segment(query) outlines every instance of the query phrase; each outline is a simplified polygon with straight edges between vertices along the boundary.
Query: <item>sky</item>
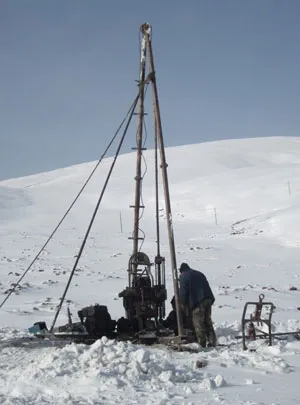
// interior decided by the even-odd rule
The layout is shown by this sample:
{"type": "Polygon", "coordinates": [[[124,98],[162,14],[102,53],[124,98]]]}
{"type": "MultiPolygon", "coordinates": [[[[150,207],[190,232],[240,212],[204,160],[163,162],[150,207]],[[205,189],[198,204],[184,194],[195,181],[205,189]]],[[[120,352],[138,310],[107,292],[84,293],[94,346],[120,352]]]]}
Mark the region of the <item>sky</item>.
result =
{"type": "MultiPolygon", "coordinates": [[[[1,0],[0,7],[0,179],[22,176],[99,159],[137,93],[136,80],[139,75],[140,43],[139,26],[145,22],[151,23],[153,30],[152,39],[165,143],[166,147],[225,139],[268,136],[299,136],[300,122],[300,56],[299,52],[300,32],[299,19],[300,1],[259,0],[245,1],[236,0],[216,1],[188,0],[184,1],[170,0],[150,2],[113,0],[108,1],[90,0],[1,0]]],[[[152,148],[152,119],[151,93],[149,90],[146,107],[148,114],[146,121],[149,142],[147,146],[152,148]]],[[[128,153],[135,145],[136,117],[121,152],[128,153]]]]}

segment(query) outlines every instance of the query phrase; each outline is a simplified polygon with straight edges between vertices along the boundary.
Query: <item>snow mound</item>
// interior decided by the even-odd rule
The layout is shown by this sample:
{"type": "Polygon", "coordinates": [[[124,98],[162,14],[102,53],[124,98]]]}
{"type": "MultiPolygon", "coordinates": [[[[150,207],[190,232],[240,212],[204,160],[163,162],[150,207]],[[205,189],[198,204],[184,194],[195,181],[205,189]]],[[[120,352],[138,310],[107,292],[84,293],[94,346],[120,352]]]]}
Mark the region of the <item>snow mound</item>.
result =
{"type": "Polygon", "coordinates": [[[170,400],[178,391],[185,397],[193,392],[219,388],[225,385],[225,380],[222,375],[208,376],[195,367],[194,361],[179,361],[173,358],[173,353],[166,350],[147,348],[127,342],[118,342],[104,337],[90,346],[71,344],[61,349],[57,348],[40,349],[31,351],[9,348],[2,349],[2,355],[3,364],[7,364],[7,371],[10,377],[0,382],[0,404],[51,404],[55,399],[55,404],[97,404],[110,398],[118,392],[124,394],[124,399],[129,396],[137,398],[139,404],[143,393],[150,393],[154,396],[147,403],[155,404],[170,400]],[[21,357],[14,365],[8,363],[12,355],[21,357]],[[85,399],[81,398],[82,392],[85,392],[85,399]]]}
{"type": "Polygon", "coordinates": [[[58,377],[72,375],[72,378],[79,378],[84,374],[86,378],[91,377],[98,379],[102,387],[109,385],[122,386],[126,385],[131,387],[139,383],[143,380],[146,387],[159,390],[173,383],[191,381],[201,377],[201,373],[190,366],[181,366],[171,363],[170,353],[162,350],[155,351],[146,349],[128,342],[118,342],[104,337],[90,346],[72,344],[40,357],[23,372],[23,377],[27,379],[43,381],[47,381],[52,380],[58,377]]]}
{"type": "Polygon", "coordinates": [[[221,360],[223,364],[226,364],[226,366],[237,366],[245,368],[256,369],[262,370],[266,372],[270,372],[287,373],[291,372],[292,370],[289,364],[286,360],[279,356],[282,352],[283,349],[277,346],[273,346],[271,350],[266,349],[264,343],[260,344],[256,341],[256,352],[249,351],[241,352],[233,349],[229,349],[222,351],[221,356],[221,360]]]}

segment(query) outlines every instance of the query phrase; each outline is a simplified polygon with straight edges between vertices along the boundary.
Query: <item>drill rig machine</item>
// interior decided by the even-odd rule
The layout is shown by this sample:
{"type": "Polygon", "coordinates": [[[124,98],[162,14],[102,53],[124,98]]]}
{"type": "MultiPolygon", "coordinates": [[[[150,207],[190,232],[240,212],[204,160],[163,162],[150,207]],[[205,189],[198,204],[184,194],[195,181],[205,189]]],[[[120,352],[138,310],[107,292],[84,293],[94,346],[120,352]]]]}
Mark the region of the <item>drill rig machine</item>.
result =
{"type": "MultiPolygon", "coordinates": [[[[161,256],[160,247],[159,198],[159,171],[160,167],[164,192],[165,209],[167,226],[175,302],[178,337],[182,339],[184,335],[182,316],[180,309],[178,286],[178,279],[172,217],[167,168],[157,87],[151,38],[152,29],[150,25],[146,23],[140,26],[141,41],[140,70],[138,85],[138,94],[127,114],[128,120],[114,159],[81,247],[78,254],[71,274],[57,309],[50,331],[50,335],[74,337],[75,331],[77,339],[94,339],[104,335],[116,337],[121,339],[125,337],[150,343],[167,336],[170,331],[163,328],[165,313],[165,302],[167,298],[166,281],[165,258],[161,256]],[[134,203],[131,207],[134,211],[134,224],[132,236],[133,248],[128,265],[128,286],[118,294],[122,297],[125,315],[116,322],[111,320],[107,307],[103,305],[96,305],[84,308],[77,312],[81,322],[74,324],[69,313],[69,321],[67,325],[55,329],[55,324],[80,258],[114,166],[133,115],[138,115],[137,141],[135,149],[136,156],[135,195],[134,203]],[[145,96],[148,86],[152,87],[154,118],[155,185],[156,233],[156,256],[151,261],[147,254],[141,251],[144,235],[140,228],[141,213],[144,208],[141,191],[143,179],[141,167],[144,149],[144,118],[145,114],[144,107],[145,96]]],[[[32,332],[37,333],[43,333],[47,330],[44,322],[39,322],[34,325],[32,332]]]]}
{"type": "MultiPolygon", "coordinates": [[[[158,330],[162,320],[165,316],[165,302],[167,295],[165,280],[165,258],[160,255],[160,247],[159,209],[158,200],[158,168],[159,162],[162,172],[166,214],[167,219],[169,243],[176,308],[180,309],[178,293],[178,279],[176,265],[176,259],[168,178],[160,112],[151,40],[151,25],[143,24],[140,29],[142,34],[139,86],[140,90],[139,99],[139,120],[137,138],[137,160],[135,182],[135,202],[132,207],[134,210],[133,249],[128,268],[128,287],[119,294],[123,299],[126,316],[133,329],[138,330],[141,336],[143,332],[148,331],[147,337],[150,331],[155,334],[158,330]],[[144,208],[141,202],[141,164],[143,148],[143,130],[145,85],[152,84],[155,135],[154,139],[155,149],[155,178],[156,212],[157,253],[152,264],[147,254],[139,251],[139,241],[143,239],[140,235],[140,210],[144,208]],[[146,77],[146,71],[147,59],[149,63],[149,72],[146,77]],[[152,265],[155,269],[153,277],[151,270],[152,265]],[[160,163],[158,155],[158,148],[160,153],[160,163]]],[[[177,310],[177,319],[179,335],[183,335],[181,312],[177,310]]]]}

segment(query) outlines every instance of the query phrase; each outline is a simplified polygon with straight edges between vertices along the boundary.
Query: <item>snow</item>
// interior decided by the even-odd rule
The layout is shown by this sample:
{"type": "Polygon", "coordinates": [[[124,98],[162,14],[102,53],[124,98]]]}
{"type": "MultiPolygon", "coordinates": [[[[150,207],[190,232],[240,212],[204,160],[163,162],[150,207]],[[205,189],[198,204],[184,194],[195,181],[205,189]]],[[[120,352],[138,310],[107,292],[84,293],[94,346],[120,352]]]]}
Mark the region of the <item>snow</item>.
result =
{"type": "MultiPolygon", "coordinates": [[[[27,328],[37,321],[45,320],[49,326],[69,275],[112,160],[108,158],[103,161],[91,182],[53,239],[17,289],[0,311],[0,403],[6,405],[65,404],[69,405],[128,404],[170,404],[299,405],[300,342],[291,337],[276,339],[270,348],[262,339],[249,344],[255,351],[243,351],[241,341],[234,338],[240,332],[242,311],[246,301],[257,301],[259,294],[265,294],[265,300],[273,302],[276,307],[271,328],[277,332],[294,331],[300,328],[300,290],[299,256],[300,236],[300,140],[296,137],[232,140],[176,147],[166,149],[175,240],[178,265],[184,261],[207,275],[216,297],[213,316],[219,342],[229,345],[201,353],[173,352],[160,346],[147,347],[103,338],[90,346],[72,344],[61,347],[44,344],[38,349],[32,346],[16,347],[9,344],[10,338],[28,335],[27,328]]],[[[133,211],[129,207],[134,201],[135,154],[129,153],[119,157],[96,220],[57,323],[66,324],[66,310],[68,305],[76,321],[79,308],[96,303],[107,305],[113,319],[123,316],[124,312],[118,293],[127,285],[127,267],[132,248],[133,211]]],[[[37,254],[80,189],[96,163],[91,162],[41,174],[0,182],[0,286],[1,300],[37,254]]],[[[140,224],[146,236],[142,251],[155,258],[155,238],[153,174],[154,152],[148,149],[145,153],[147,172],[143,184],[143,199],[146,207],[140,224]]],[[[160,191],[161,253],[166,256],[167,270],[168,304],[172,296],[172,280],[162,190],[160,191]]]]}

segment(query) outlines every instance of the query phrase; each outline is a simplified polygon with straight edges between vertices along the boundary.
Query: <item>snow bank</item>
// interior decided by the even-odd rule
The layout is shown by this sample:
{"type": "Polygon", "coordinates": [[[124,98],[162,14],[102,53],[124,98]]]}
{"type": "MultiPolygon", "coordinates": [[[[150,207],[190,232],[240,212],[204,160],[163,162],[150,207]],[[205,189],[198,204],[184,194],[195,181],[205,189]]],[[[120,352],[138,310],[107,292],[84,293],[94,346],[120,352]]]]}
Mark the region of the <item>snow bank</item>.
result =
{"type": "Polygon", "coordinates": [[[101,385],[132,386],[137,382],[138,384],[142,379],[146,387],[156,390],[160,390],[167,385],[171,386],[173,382],[185,382],[200,378],[201,373],[190,366],[181,366],[175,365],[170,362],[170,355],[167,351],[159,350],[155,351],[131,344],[130,342],[118,342],[104,337],[90,346],[72,344],[37,358],[34,363],[29,365],[22,375],[27,379],[31,379],[43,381],[47,381],[62,376],[71,375],[78,378],[83,374],[94,378],[95,377],[101,381],[101,385]]]}
{"type": "Polygon", "coordinates": [[[171,398],[174,394],[180,392],[183,396],[191,394],[194,390],[213,389],[226,385],[222,375],[210,376],[203,375],[203,370],[196,369],[195,362],[185,354],[189,361],[179,362],[172,358],[173,353],[166,350],[147,348],[135,345],[129,342],[118,342],[104,337],[90,346],[71,344],[61,349],[52,348],[48,349],[30,350],[6,347],[2,352],[2,364],[5,364],[3,356],[7,355],[7,363],[14,352],[14,362],[18,356],[19,358],[14,367],[8,365],[7,378],[2,377],[0,381],[0,404],[46,404],[50,403],[61,404],[77,403],[84,404],[96,404],[100,396],[103,400],[114,393],[123,393],[130,392],[133,397],[140,397],[142,392],[152,393],[157,398],[147,403],[155,403],[159,400],[171,398]],[[85,398],[80,402],[78,398],[85,392],[85,398]]]}
{"type": "MultiPolygon", "coordinates": [[[[218,365],[224,369],[232,369],[233,366],[250,370],[258,370],[268,373],[288,373],[293,371],[288,362],[279,356],[289,350],[296,351],[297,346],[289,347],[286,341],[268,348],[264,342],[255,342],[257,352],[243,351],[239,345],[195,354],[172,352],[166,349],[150,348],[128,342],[120,342],[103,337],[91,346],[71,344],[61,348],[52,347],[36,349],[4,346],[1,353],[1,362],[3,369],[0,379],[0,403],[4,405],[19,404],[43,405],[48,404],[90,404],[113,403],[117,398],[126,403],[142,403],[145,396],[148,404],[167,404],[173,398],[185,398],[195,394],[230,387],[223,375],[218,372],[211,374],[211,365],[218,365]],[[199,360],[206,364],[206,368],[196,368],[199,360]],[[111,402],[107,402],[108,398],[116,398],[111,402]],[[131,398],[130,402],[126,402],[126,398],[131,398]]],[[[243,384],[250,385],[255,383],[247,380],[243,384]]]]}

